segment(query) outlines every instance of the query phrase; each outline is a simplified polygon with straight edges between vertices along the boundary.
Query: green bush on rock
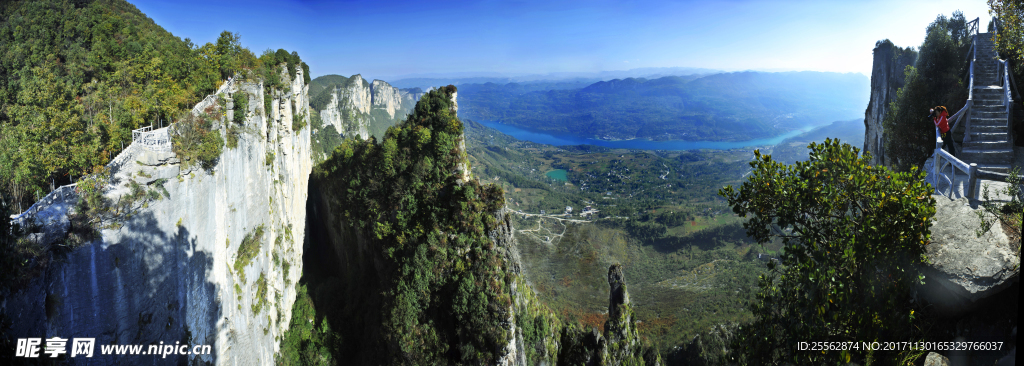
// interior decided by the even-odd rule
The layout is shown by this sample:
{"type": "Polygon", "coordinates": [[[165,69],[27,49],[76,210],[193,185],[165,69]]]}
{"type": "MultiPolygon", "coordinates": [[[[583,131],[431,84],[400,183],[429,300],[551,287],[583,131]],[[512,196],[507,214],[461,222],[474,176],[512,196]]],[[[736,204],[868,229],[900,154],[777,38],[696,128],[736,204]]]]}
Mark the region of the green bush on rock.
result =
{"type": "MultiPolygon", "coordinates": [[[[868,157],[858,155],[858,149],[827,138],[824,144],[811,143],[810,161],[785,166],[756,151],[749,180],[738,191],[730,185],[720,191],[738,215],[751,218],[744,226],[749,234],[761,244],[780,238],[784,246],[780,265],[769,265],[770,272],[760,278],[758,298],[752,305],[755,321],[740,328],[734,342],[741,363],[760,364],[791,362],[798,364],[844,364],[851,361],[862,363],[883,356],[864,350],[825,352],[801,352],[795,347],[799,342],[884,340],[891,341],[918,341],[921,334],[915,324],[915,308],[910,301],[909,287],[923,280],[915,267],[924,261],[924,247],[929,241],[930,220],[935,213],[931,187],[923,181],[923,172],[895,173],[883,167],[869,165],[868,157]]],[[[919,355],[907,350],[884,355],[886,359],[910,359],[919,355]]]]}

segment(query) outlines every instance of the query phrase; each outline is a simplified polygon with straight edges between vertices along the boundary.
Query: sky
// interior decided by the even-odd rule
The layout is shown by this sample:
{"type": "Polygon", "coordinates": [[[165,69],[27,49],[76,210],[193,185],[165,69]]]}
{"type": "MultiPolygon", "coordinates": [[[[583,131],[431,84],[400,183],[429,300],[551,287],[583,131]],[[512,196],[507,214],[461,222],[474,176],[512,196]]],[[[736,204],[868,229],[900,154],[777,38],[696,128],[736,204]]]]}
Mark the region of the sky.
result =
{"type": "Polygon", "coordinates": [[[599,72],[651,67],[695,67],[721,70],[806,71],[854,72],[870,76],[874,42],[887,38],[899,46],[921,46],[927,26],[940,14],[948,16],[959,9],[968,20],[980,17],[983,32],[990,18],[985,0],[878,1],[874,0],[814,1],[786,0],[762,1],[623,1],[595,0],[585,1],[531,0],[509,1],[391,1],[151,0],[128,0],[169,32],[198,44],[213,42],[223,30],[240,33],[242,44],[258,55],[268,48],[296,51],[309,66],[312,76],[361,74],[368,79],[392,80],[411,76],[509,76],[563,72],[599,72]]]}

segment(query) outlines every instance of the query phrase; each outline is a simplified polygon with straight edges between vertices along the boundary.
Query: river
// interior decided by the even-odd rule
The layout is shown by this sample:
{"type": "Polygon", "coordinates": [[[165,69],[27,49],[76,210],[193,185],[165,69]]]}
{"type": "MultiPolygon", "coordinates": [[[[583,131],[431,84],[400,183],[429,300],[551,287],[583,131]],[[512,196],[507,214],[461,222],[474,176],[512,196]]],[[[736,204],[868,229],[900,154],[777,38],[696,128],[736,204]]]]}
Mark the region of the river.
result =
{"type": "Polygon", "coordinates": [[[587,138],[565,134],[553,134],[533,131],[492,121],[478,121],[479,123],[521,140],[557,146],[574,145],[593,145],[613,148],[655,150],[683,150],[706,149],[729,149],[755,146],[776,145],[786,139],[814,129],[816,126],[807,127],[770,138],[741,141],[724,142],[720,141],[697,141],[675,140],[654,141],[641,139],[625,140],[606,140],[587,138]]]}

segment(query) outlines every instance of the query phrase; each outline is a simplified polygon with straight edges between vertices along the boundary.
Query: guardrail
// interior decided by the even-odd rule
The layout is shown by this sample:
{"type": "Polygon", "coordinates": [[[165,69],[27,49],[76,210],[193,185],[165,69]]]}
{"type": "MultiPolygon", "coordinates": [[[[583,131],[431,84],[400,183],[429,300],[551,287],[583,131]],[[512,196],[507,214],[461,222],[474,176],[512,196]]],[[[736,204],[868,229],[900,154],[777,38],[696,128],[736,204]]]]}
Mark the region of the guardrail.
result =
{"type": "Polygon", "coordinates": [[[959,170],[966,174],[968,178],[966,197],[977,199],[978,192],[975,188],[979,170],[976,163],[968,164],[960,160],[942,149],[943,140],[936,129],[936,144],[933,163],[933,176],[935,180],[935,185],[936,192],[942,194],[939,183],[940,177],[945,178],[949,185],[949,190],[945,195],[953,199],[953,193],[956,189],[956,171],[959,170]],[[946,166],[951,166],[951,172],[949,177],[944,172],[946,166]]]}
{"type": "Polygon", "coordinates": [[[76,196],[75,191],[78,183],[74,184],[66,185],[59,187],[53,191],[52,191],[43,198],[34,203],[33,205],[23,212],[10,218],[10,221],[18,221],[28,217],[32,217],[34,216],[45,207],[48,207],[56,202],[61,202],[66,200],[70,197],[76,196]]]}

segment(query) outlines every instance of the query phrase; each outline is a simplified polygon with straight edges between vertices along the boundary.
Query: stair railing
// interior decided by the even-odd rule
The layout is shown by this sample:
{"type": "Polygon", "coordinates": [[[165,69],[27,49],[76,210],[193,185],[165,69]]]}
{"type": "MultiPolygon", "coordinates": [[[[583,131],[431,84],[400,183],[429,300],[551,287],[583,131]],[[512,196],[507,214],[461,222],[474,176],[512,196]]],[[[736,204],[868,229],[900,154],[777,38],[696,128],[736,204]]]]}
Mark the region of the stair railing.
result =
{"type": "MultiPolygon", "coordinates": [[[[969,80],[968,91],[968,97],[964,107],[953,116],[957,118],[950,131],[954,130],[960,122],[962,117],[966,116],[967,121],[965,129],[965,134],[962,143],[964,144],[971,141],[971,137],[972,127],[970,122],[971,108],[973,104],[974,76],[974,65],[977,58],[977,35],[972,35],[972,45],[969,54],[970,61],[968,68],[969,72],[968,76],[969,80]]],[[[978,19],[974,19],[975,26],[976,28],[978,19]]]]}
{"type": "Polygon", "coordinates": [[[966,23],[967,33],[967,34],[971,34],[975,35],[979,34],[979,25],[980,17],[966,23]]]}
{"type": "Polygon", "coordinates": [[[1006,122],[1010,145],[1012,150],[1014,143],[1014,135],[1012,126],[1013,116],[1012,114],[1013,110],[1013,101],[1010,84],[1011,84],[1009,69],[1009,63],[1005,60],[1001,60],[999,61],[1002,66],[1003,73],[1001,82],[1002,81],[1004,92],[1002,96],[1004,104],[1006,108],[1006,113],[1007,117],[1006,122]]]}
{"type": "MultiPolygon", "coordinates": [[[[959,170],[967,175],[966,190],[964,197],[974,200],[978,199],[979,192],[977,188],[978,179],[1009,182],[1009,175],[1002,173],[980,170],[976,163],[967,164],[949,153],[942,149],[943,141],[937,126],[935,132],[935,150],[933,156],[933,167],[934,187],[937,193],[953,198],[953,193],[957,191],[956,182],[956,171],[959,170]],[[948,184],[948,190],[944,194],[939,185],[940,179],[944,179],[948,184]],[[944,171],[946,166],[951,166],[949,176],[944,171]]],[[[968,33],[974,32],[971,49],[967,52],[970,60],[969,71],[969,88],[968,99],[964,107],[948,119],[955,121],[950,131],[954,130],[965,117],[967,121],[964,142],[970,142],[971,125],[970,120],[971,111],[973,104],[974,76],[974,64],[977,59],[978,18],[968,23],[968,33]]],[[[998,81],[1004,87],[1003,99],[1007,114],[1007,128],[1011,127],[1013,94],[1011,92],[1011,83],[1014,87],[1012,90],[1016,93],[1016,84],[1009,70],[1009,63],[1004,60],[997,60],[997,73],[1002,74],[998,81]]],[[[994,28],[997,36],[1001,24],[997,18],[993,18],[994,28]]],[[[1011,146],[1014,146],[1014,133],[1009,133],[1011,146]]],[[[1024,176],[1016,182],[1010,182],[1024,185],[1024,176]]]]}
{"type": "Polygon", "coordinates": [[[937,128],[936,130],[936,144],[934,153],[933,166],[934,187],[937,193],[947,196],[952,199],[955,191],[958,191],[956,185],[956,171],[959,170],[968,176],[966,197],[976,200],[978,195],[976,187],[977,175],[979,171],[976,163],[967,164],[942,149],[943,140],[937,128]],[[944,195],[940,188],[939,181],[940,177],[944,179],[948,182],[948,190],[944,195]],[[948,177],[944,171],[947,165],[951,167],[948,177]]]}
{"type": "MultiPolygon", "coordinates": [[[[939,185],[940,177],[945,179],[949,184],[949,188],[946,194],[951,199],[956,188],[956,171],[960,170],[968,176],[968,183],[966,196],[977,199],[977,192],[975,185],[978,169],[976,164],[967,164],[942,149],[943,142],[941,134],[936,125],[935,130],[935,150],[933,156],[933,174],[936,192],[942,194],[939,185]],[[949,177],[944,172],[946,166],[951,166],[949,177]]],[[[963,120],[967,119],[963,143],[971,142],[971,128],[970,117],[973,104],[974,76],[974,65],[977,57],[978,24],[980,17],[968,23],[968,34],[971,34],[972,44],[968,52],[969,64],[969,74],[968,97],[964,106],[957,112],[947,119],[954,121],[949,131],[954,131],[963,120]]]]}

